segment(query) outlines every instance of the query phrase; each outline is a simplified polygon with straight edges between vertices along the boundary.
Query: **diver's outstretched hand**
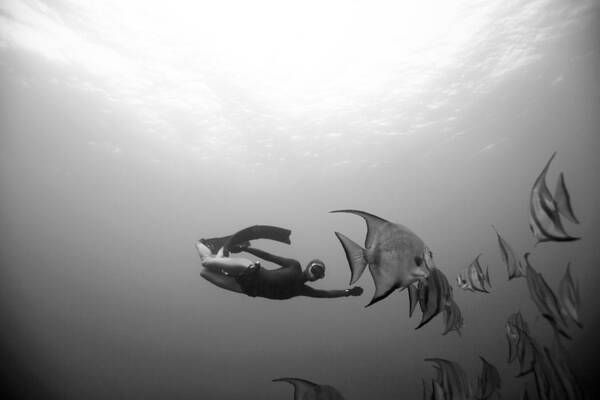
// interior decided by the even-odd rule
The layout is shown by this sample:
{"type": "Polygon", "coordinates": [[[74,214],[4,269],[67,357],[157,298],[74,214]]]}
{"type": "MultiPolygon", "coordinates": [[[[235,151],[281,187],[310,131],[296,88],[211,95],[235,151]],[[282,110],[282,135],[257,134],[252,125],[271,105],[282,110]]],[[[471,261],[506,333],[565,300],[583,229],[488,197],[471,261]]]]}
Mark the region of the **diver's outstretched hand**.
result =
{"type": "Polygon", "coordinates": [[[358,296],[362,295],[363,291],[362,287],[358,286],[356,286],[349,289],[348,290],[348,295],[351,296],[358,296]]]}

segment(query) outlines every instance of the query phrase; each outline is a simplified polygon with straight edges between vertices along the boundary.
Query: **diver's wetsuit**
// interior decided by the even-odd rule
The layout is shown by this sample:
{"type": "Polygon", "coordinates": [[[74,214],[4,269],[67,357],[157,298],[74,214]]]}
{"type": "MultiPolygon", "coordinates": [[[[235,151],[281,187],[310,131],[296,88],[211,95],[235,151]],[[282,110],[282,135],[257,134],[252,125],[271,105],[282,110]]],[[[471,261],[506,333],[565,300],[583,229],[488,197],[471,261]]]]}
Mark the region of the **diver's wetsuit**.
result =
{"type": "Polygon", "coordinates": [[[245,271],[236,278],[236,280],[242,289],[244,293],[252,297],[262,297],[270,299],[287,299],[298,296],[303,296],[325,298],[344,297],[349,295],[349,291],[345,290],[321,290],[315,289],[305,284],[306,278],[298,261],[292,259],[276,256],[264,251],[258,249],[247,247],[245,251],[265,260],[272,262],[281,266],[281,268],[274,270],[269,270],[257,265],[248,267],[245,271]]]}

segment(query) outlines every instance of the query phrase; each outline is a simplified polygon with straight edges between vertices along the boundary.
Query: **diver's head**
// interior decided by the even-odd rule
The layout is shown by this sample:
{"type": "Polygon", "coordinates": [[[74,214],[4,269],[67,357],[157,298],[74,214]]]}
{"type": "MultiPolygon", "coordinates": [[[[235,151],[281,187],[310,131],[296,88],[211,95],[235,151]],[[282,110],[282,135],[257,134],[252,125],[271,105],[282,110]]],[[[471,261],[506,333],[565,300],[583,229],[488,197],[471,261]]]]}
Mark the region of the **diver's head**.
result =
{"type": "Polygon", "coordinates": [[[308,281],[315,281],[324,277],[325,273],[325,266],[324,262],[318,259],[314,259],[309,261],[305,270],[304,273],[308,281]]]}

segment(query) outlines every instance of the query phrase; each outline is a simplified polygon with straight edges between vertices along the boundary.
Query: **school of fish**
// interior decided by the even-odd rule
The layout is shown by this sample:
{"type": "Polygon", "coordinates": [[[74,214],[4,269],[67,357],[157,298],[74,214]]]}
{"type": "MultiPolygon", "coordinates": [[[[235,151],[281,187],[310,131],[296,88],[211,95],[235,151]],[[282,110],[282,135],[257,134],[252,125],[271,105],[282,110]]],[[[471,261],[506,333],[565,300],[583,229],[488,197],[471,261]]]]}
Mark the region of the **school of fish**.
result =
{"type": "MultiPolygon", "coordinates": [[[[508,364],[517,364],[515,378],[524,380],[521,399],[530,399],[530,392],[526,382],[529,377],[533,379],[537,400],[584,400],[584,394],[567,361],[564,340],[571,340],[574,327],[581,329],[579,287],[573,278],[569,263],[556,293],[548,284],[543,275],[532,266],[532,253],[526,252],[521,260],[493,224],[501,259],[506,269],[509,281],[521,278],[525,281],[531,300],[554,334],[554,343],[549,347],[536,339],[519,310],[507,317],[505,330],[508,346],[508,364]]],[[[349,209],[330,211],[334,213],[349,213],[363,217],[367,226],[364,248],[340,232],[334,232],[342,246],[350,268],[350,284],[355,284],[368,266],[376,290],[367,307],[385,299],[395,291],[408,291],[409,317],[413,316],[418,304],[422,317],[415,329],[423,327],[438,315],[443,314],[443,336],[454,330],[460,335],[464,323],[461,311],[453,296],[453,289],[443,271],[435,265],[432,252],[422,239],[406,226],[391,222],[367,212],[349,209]]],[[[464,369],[456,362],[442,358],[427,358],[423,361],[433,363],[435,374],[429,385],[423,378],[422,400],[486,400],[500,397],[501,379],[497,368],[481,355],[481,373],[471,382],[464,369]]],[[[545,242],[567,242],[580,239],[567,233],[564,227],[562,217],[575,224],[580,223],[574,214],[563,174],[559,176],[554,196],[546,186],[546,176],[550,165],[556,154],[554,152],[534,183],[529,196],[529,226],[535,240],[535,245],[545,242]]],[[[298,378],[278,378],[274,382],[287,382],[294,387],[294,400],[344,400],[343,395],[334,387],[298,378]]],[[[481,266],[479,253],[456,277],[457,287],[470,292],[489,294],[491,289],[489,269],[481,266]]],[[[226,251],[236,245],[254,239],[252,227],[237,237],[218,238],[209,240],[212,253],[226,251]]],[[[289,244],[289,230],[274,233],[273,239],[289,244]]]]}

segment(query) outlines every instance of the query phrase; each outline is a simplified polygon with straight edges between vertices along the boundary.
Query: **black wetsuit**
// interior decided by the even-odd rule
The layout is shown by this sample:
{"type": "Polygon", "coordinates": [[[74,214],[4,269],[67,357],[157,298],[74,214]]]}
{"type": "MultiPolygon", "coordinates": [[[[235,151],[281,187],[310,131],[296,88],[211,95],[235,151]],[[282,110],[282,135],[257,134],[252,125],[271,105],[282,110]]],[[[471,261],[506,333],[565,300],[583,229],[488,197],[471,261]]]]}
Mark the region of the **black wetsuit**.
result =
{"type": "Polygon", "coordinates": [[[350,295],[347,290],[321,290],[315,289],[305,284],[306,278],[298,261],[292,259],[276,256],[258,249],[252,248],[246,248],[245,251],[263,259],[278,264],[281,268],[274,270],[269,270],[256,265],[248,267],[245,271],[236,278],[236,280],[242,289],[244,293],[252,297],[262,297],[270,299],[287,299],[298,296],[304,296],[325,298],[342,297],[350,295]]]}

